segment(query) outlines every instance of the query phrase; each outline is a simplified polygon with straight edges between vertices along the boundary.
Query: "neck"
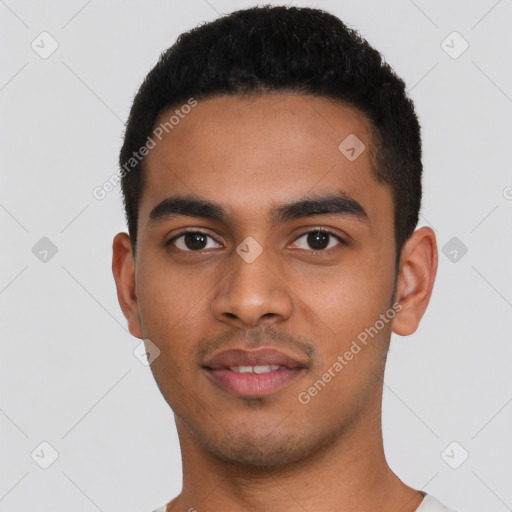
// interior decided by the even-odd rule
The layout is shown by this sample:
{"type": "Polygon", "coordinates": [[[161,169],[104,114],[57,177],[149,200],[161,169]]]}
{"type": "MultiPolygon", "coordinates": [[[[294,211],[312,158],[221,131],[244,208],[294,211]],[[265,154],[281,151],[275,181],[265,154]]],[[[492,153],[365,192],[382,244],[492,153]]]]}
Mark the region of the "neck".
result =
{"type": "Polygon", "coordinates": [[[373,408],[373,414],[364,414],[345,432],[336,437],[322,449],[298,462],[284,466],[262,467],[249,466],[223,461],[213,455],[200,444],[197,439],[177,417],[176,421],[182,454],[183,474],[183,490],[168,508],[168,512],[214,510],[228,510],[232,512],[254,512],[264,510],[276,512],[291,512],[309,510],[321,510],[341,512],[357,511],[408,512],[415,511],[423,499],[423,495],[403,484],[388,466],[384,454],[381,429],[380,407],[373,408]]]}

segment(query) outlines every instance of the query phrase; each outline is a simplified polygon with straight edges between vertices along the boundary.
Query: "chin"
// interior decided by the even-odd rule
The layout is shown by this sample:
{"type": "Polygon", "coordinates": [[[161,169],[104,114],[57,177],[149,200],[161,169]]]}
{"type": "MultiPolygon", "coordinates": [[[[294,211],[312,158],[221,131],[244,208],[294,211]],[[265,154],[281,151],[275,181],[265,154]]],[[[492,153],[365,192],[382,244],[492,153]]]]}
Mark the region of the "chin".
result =
{"type": "Polygon", "coordinates": [[[220,459],[231,464],[258,468],[279,467],[291,464],[295,464],[304,458],[305,452],[299,449],[291,440],[287,442],[276,446],[270,445],[254,444],[245,442],[228,445],[209,446],[211,453],[220,459]],[[293,445],[293,449],[289,448],[293,445]]]}
{"type": "Polygon", "coordinates": [[[243,432],[238,429],[233,435],[228,434],[219,439],[204,438],[198,440],[208,452],[219,459],[231,464],[255,468],[284,468],[290,465],[295,465],[317,455],[330,443],[324,436],[317,437],[302,430],[298,432],[284,432],[274,431],[270,433],[243,432]]]}

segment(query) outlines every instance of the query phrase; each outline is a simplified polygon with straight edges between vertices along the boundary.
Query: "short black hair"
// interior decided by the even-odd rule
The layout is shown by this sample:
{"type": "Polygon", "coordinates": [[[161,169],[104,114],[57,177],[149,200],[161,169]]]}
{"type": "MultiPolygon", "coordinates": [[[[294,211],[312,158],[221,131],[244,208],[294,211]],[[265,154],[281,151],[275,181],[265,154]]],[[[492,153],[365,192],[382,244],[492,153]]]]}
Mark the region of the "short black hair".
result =
{"type": "Polygon", "coordinates": [[[287,6],[260,6],[236,11],[180,35],[174,45],[161,54],[160,59],[146,77],[135,97],[126,126],[123,145],[120,152],[121,182],[128,228],[134,256],[137,236],[138,207],[144,186],[143,159],[138,152],[147,142],[162,111],[188,102],[223,95],[249,95],[282,92],[298,93],[338,100],[356,108],[368,118],[371,124],[374,161],[372,171],[377,179],[391,187],[394,205],[394,230],[398,264],[402,247],[417,225],[421,199],[421,178],[422,172],[420,127],[412,102],[407,96],[404,82],[368,42],[334,15],[319,9],[287,6]]]}

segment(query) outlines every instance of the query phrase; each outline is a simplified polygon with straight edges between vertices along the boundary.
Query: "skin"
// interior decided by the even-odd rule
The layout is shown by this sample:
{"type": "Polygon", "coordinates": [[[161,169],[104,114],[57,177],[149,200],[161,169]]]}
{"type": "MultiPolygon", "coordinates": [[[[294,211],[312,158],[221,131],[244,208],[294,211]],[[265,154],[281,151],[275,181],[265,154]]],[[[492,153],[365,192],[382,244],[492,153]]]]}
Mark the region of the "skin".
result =
{"type": "Polygon", "coordinates": [[[434,232],[427,226],[416,230],[402,250],[394,298],[395,256],[392,195],[390,187],[377,181],[371,170],[371,124],[358,110],[330,99],[293,94],[268,94],[256,97],[224,96],[203,100],[146,156],[146,181],[140,204],[136,258],[132,254],[127,233],[117,233],[113,243],[113,271],[121,307],[134,337],[151,340],[161,352],[151,366],[160,390],[175,414],[183,461],[183,491],[168,506],[167,511],[346,511],[412,512],[420,505],[423,495],[407,486],[389,469],[384,455],[381,428],[382,379],[391,332],[406,336],[415,332],[431,297],[437,266],[437,250],[434,232]],[[298,379],[268,396],[251,399],[227,393],[210,383],[200,363],[217,350],[237,347],[250,349],[269,345],[305,360],[309,367],[298,379]],[[313,215],[272,224],[269,212],[273,206],[311,196],[326,196],[341,189],[365,209],[368,221],[349,215],[313,215]],[[182,215],[151,222],[149,214],[156,204],[175,194],[198,196],[221,204],[232,216],[225,222],[182,215]],[[395,304],[402,308],[307,405],[296,398],[314,384],[362,332],[395,304]],[[200,230],[212,237],[203,251],[184,244],[184,237],[166,247],[165,243],[185,230],[200,230]],[[350,134],[355,134],[367,148],[355,161],[349,161],[337,147],[350,134]],[[253,237],[263,249],[260,257],[248,264],[235,250],[246,237],[253,237]],[[319,228],[332,231],[347,243],[329,237],[327,249],[313,249],[306,234],[319,228]]]}

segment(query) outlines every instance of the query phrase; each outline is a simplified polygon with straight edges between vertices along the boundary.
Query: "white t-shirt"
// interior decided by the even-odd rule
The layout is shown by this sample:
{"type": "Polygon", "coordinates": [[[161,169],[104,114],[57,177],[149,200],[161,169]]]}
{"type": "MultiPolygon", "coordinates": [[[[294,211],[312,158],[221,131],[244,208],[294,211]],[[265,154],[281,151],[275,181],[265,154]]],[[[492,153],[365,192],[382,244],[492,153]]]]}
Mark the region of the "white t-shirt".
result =
{"type": "MultiPolygon", "coordinates": [[[[423,500],[418,508],[417,508],[416,512],[457,512],[447,507],[430,495],[426,494],[423,500]]],[[[165,508],[162,510],[165,512],[165,508]]]]}
{"type": "MultiPolygon", "coordinates": [[[[457,512],[445,506],[440,502],[433,497],[427,494],[424,498],[420,505],[416,510],[416,512],[457,512]]],[[[153,511],[154,512],[166,512],[166,505],[165,505],[153,511]]]]}

